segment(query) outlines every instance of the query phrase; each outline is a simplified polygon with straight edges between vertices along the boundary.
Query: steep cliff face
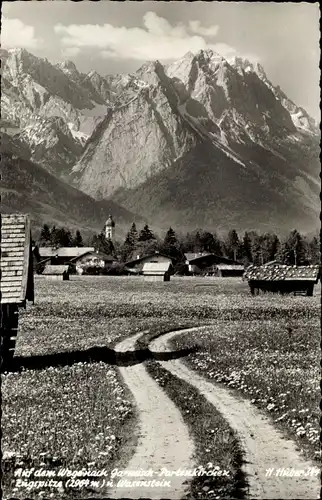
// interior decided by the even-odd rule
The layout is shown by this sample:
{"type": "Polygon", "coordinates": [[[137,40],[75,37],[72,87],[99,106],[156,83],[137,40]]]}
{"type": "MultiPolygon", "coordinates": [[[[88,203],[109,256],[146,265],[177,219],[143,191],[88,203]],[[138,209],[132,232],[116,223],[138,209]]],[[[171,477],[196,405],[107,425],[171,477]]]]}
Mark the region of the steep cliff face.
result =
{"type": "Polygon", "coordinates": [[[255,73],[258,77],[274,95],[276,99],[286,110],[289,114],[292,120],[294,125],[297,130],[301,129],[314,135],[318,134],[319,130],[315,122],[302,107],[298,107],[293,101],[289,99],[279,86],[274,86],[267,77],[263,67],[259,64],[253,64],[246,59],[239,58],[237,57],[231,62],[232,66],[236,68],[239,73],[243,76],[247,73],[255,73]]]}
{"type": "Polygon", "coordinates": [[[196,140],[192,131],[184,127],[182,119],[179,114],[174,113],[171,99],[175,101],[175,96],[172,90],[163,86],[156,76],[156,84],[148,85],[142,80],[131,80],[125,87],[120,99],[92,136],[80,161],[73,169],[73,175],[79,188],[97,197],[105,197],[111,194],[120,186],[133,187],[137,186],[148,177],[171,165],[174,159],[181,156],[196,140]]]}

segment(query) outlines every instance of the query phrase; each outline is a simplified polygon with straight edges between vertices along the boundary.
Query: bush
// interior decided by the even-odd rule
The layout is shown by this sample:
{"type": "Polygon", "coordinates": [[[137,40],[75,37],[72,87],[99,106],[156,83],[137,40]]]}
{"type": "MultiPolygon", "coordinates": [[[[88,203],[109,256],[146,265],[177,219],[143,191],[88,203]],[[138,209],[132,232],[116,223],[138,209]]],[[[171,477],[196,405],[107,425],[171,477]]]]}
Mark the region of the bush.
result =
{"type": "Polygon", "coordinates": [[[127,273],[126,269],[125,268],[125,264],[121,263],[114,263],[107,271],[107,272],[103,274],[114,275],[126,275],[127,273]]]}

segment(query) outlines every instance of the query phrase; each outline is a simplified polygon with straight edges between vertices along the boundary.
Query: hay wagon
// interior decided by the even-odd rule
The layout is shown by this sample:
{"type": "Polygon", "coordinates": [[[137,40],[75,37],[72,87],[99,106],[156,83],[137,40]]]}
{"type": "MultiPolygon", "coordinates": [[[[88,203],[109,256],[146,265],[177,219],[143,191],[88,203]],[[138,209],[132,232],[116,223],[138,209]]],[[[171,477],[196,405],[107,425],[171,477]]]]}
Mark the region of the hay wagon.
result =
{"type": "Polygon", "coordinates": [[[18,322],[19,308],[25,308],[27,301],[34,302],[33,256],[32,252],[30,224],[29,217],[26,215],[1,215],[1,223],[0,228],[1,234],[0,273],[1,335],[1,371],[7,368],[14,354],[18,327],[18,322]]]}

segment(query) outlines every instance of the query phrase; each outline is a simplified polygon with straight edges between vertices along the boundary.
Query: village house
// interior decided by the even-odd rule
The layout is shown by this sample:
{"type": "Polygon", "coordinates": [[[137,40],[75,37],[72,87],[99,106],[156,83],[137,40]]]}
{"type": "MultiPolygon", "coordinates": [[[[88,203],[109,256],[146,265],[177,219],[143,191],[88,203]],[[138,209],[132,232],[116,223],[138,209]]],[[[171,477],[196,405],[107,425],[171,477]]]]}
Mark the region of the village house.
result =
{"type": "Polygon", "coordinates": [[[197,253],[189,252],[185,254],[186,264],[188,268],[189,273],[194,274],[200,274],[206,257],[211,254],[207,252],[201,252],[197,253]]]}
{"type": "Polygon", "coordinates": [[[53,265],[47,264],[44,269],[42,273],[42,275],[46,277],[46,279],[49,279],[57,281],[62,281],[69,280],[69,266],[67,265],[53,265]]]}
{"type": "Polygon", "coordinates": [[[38,260],[37,264],[68,265],[72,260],[90,252],[94,252],[94,247],[58,247],[60,248],[52,247],[35,247],[34,252],[35,259],[36,257],[36,252],[38,260]]]}
{"type": "Polygon", "coordinates": [[[0,276],[1,304],[1,334],[2,362],[4,367],[12,359],[15,347],[18,325],[18,312],[21,307],[25,308],[27,301],[34,303],[34,295],[33,262],[32,253],[30,223],[28,215],[1,215],[1,253],[0,276]]]}
{"type": "Polygon", "coordinates": [[[300,266],[290,266],[273,263],[267,265],[259,266],[250,265],[246,270],[243,279],[247,280],[252,294],[257,295],[261,292],[268,292],[284,294],[291,293],[312,296],[314,289],[314,285],[317,284],[320,277],[320,268],[318,265],[300,266]]]}
{"type": "Polygon", "coordinates": [[[159,252],[148,254],[141,257],[138,254],[137,258],[125,264],[125,268],[130,272],[137,274],[139,274],[142,272],[144,264],[149,263],[167,263],[172,264],[173,260],[172,258],[159,252]]]}
{"type": "Polygon", "coordinates": [[[244,266],[242,263],[211,253],[185,253],[186,264],[189,272],[194,275],[206,274],[220,277],[237,276],[242,277],[244,270],[244,266]]]}
{"type": "Polygon", "coordinates": [[[173,272],[173,268],[171,262],[148,262],[144,263],[142,271],[143,276],[146,281],[170,281],[170,277],[173,272]]]}
{"type": "Polygon", "coordinates": [[[69,261],[75,267],[76,273],[80,275],[88,273],[95,269],[98,270],[107,271],[111,269],[113,265],[117,262],[117,259],[114,257],[98,251],[89,251],[89,252],[74,258],[69,261]]]}

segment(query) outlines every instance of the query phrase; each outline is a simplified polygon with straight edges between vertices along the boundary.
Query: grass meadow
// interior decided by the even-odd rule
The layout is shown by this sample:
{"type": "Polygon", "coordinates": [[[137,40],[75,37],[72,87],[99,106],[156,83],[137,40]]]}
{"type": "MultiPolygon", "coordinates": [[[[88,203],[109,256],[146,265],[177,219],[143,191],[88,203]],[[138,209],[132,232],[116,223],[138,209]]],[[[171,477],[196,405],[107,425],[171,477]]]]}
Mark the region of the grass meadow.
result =
{"type": "MultiPolygon", "coordinates": [[[[193,335],[183,335],[174,340],[174,348],[195,346],[199,349],[185,358],[188,365],[213,381],[225,384],[251,400],[274,419],[284,432],[292,436],[310,457],[319,456],[319,391],[320,287],[316,287],[314,297],[272,296],[251,296],[247,284],[238,279],[202,278],[173,278],[169,283],[144,281],[139,277],[72,277],[70,281],[58,282],[35,278],[35,304],[22,311],[15,358],[21,370],[2,374],[2,416],[3,490],[5,497],[26,498],[26,491],[15,487],[14,471],[18,467],[37,467],[56,468],[66,466],[74,469],[89,468],[112,470],[116,464],[121,465],[134,450],[136,442],[134,431],[137,417],[133,400],[119,377],[112,349],[117,342],[140,331],[152,334],[182,327],[205,325],[210,327],[193,335]]],[[[88,488],[81,490],[49,490],[53,498],[64,498],[97,496],[97,490],[88,488]]],[[[48,489],[27,491],[28,497],[48,496],[48,489]]]]}

